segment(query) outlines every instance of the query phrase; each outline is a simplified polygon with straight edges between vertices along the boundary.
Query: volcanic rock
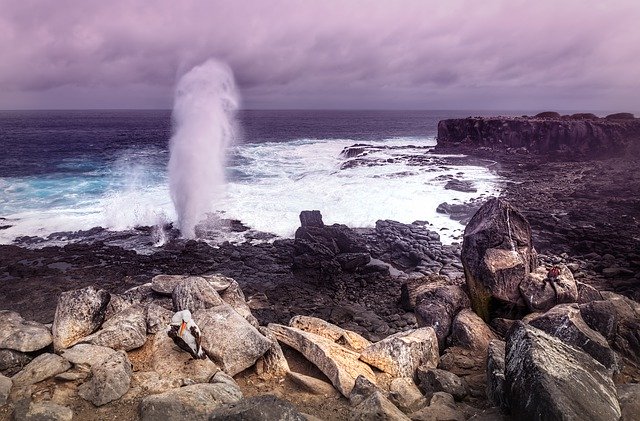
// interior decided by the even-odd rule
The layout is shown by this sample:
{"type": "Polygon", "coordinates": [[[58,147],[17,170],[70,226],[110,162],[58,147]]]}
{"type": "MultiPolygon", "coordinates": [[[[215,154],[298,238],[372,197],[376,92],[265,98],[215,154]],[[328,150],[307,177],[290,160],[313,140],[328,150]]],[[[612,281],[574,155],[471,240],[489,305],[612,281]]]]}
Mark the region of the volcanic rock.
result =
{"type": "Polygon", "coordinates": [[[37,383],[44,380],[66,371],[71,368],[71,364],[65,359],[57,355],[48,353],[44,353],[35,358],[22,370],[12,377],[14,385],[19,386],[25,386],[37,383]]]}
{"type": "Polygon", "coordinates": [[[403,377],[393,379],[390,385],[389,392],[389,397],[390,401],[405,413],[409,413],[414,412],[428,405],[429,402],[421,392],[414,382],[412,378],[403,377]]]}
{"type": "Polygon", "coordinates": [[[289,326],[311,333],[316,334],[355,351],[360,352],[371,345],[371,342],[360,335],[354,332],[347,330],[318,318],[298,315],[294,317],[290,320],[289,326]]]}
{"type": "Polygon", "coordinates": [[[148,305],[146,313],[146,330],[148,334],[154,334],[160,331],[164,331],[170,323],[174,313],[167,309],[158,305],[152,303],[148,305]]]}
{"type": "Polygon", "coordinates": [[[95,406],[101,406],[120,398],[129,390],[132,373],[132,366],[125,351],[118,351],[99,363],[92,366],[91,370],[92,376],[89,381],[81,385],[78,391],[78,395],[87,400],[92,402],[95,406]]]}
{"type": "Polygon", "coordinates": [[[202,347],[206,353],[215,363],[219,364],[226,373],[232,376],[255,364],[256,360],[266,353],[271,347],[271,342],[266,338],[253,326],[230,306],[227,303],[210,308],[196,311],[193,317],[202,332],[202,347]]]}
{"type": "Polygon", "coordinates": [[[617,394],[622,413],[622,421],[640,421],[640,384],[636,383],[631,384],[625,384],[617,387],[617,394]]]}
{"type": "Polygon", "coordinates": [[[307,421],[307,418],[297,411],[291,403],[272,395],[261,395],[243,399],[236,403],[230,405],[226,405],[216,409],[211,413],[208,419],[210,421],[222,420],[227,421],[252,421],[267,420],[290,421],[307,421]]]}
{"type": "Polygon", "coordinates": [[[403,308],[407,311],[414,311],[417,298],[423,294],[430,293],[436,285],[446,286],[451,285],[451,281],[447,276],[435,274],[429,274],[424,276],[412,278],[402,284],[400,301],[403,308]]]}
{"type": "Polygon", "coordinates": [[[81,289],[63,292],[59,297],[52,328],[54,349],[57,351],[67,348],[77,343],[83,338],[97,330],[103,322],[108,304],[110,300],[110,294],[104,290],[98,290],[91,286],[81,289]]]}
{"type": "Polygon", "coordinates": [[[375,421],[380,420],[409,421],[410,419],[388,399],[379,390],[370,395],[352,409],[350,419],[361,421],[375,421]]]}
{"type": "Polygon", "coordinates": [[[431,326],[397,333],[367,347],[361,352],[360,359],[365,362],[395,377],[408,377],[413,378],[419,366],[437,367],[439,360],[439,351],[437,339],[435,332],[431,326]]]}
{"type": "Polygon", "coordinates": [[[100,330],[81,340],[83,342],[111,348],[117,350],[122,350],[129,351],[141,347],[146,341],[147,327],[145,309],[140,305],[133,305],[115,315],[105,322],[100,330]]]}
{"type": "Polygon", "coordinates": [[[578,299],[578,291],[576,283],[570,270],[564,265],[555,266],[560,270],[560,274],[555,278],[549,278],[548,274],[549,270],[543,266],[538,267],[535,271],[531,272],[522,282],[519,287],[521,293],[529,309],[534,312],[539,311],[545,312],[557,304],[568,303],[575,303],[578,299]]]}
{"type": "Polygon", "coordinates": [[[450,333],[453,320],[457,312],[469,305],[469,300],[466,294],[460,286],[435,283],[430,285],[428,289],[420,294],[416,299],[416,305],[415,312],[418,326],[423,327],[433,327],[437,336],[440,349],[444,349],[446,344],[446,339],[450,333]]]}
{"type": "Polygon", "coordinates": [[[506,344],[506,359],[505,381],[508,401],[513,416],[524,419],[545,419],[606,420],[618,420],[621,415],[613,382],[606,368],[583,351],[572,347],[534,327],[518,322],[506,344]]]}
{"type": "Polygon", "coordinates": [[[78,365],[84,364],[85,365],[92,366],[101,362],[116,352],[114,349],[108,347],[89,344],[84,343],[80,343],[64,350],[63,350],[61,355],[67,360],[72,363],[78,365]]]}
{"type": "Polygon", "coordinates": [[[46,347],[52,343],[52,336],[49,329],[45,326],[39,323],[31,321],[25,321],[18,313],[9,311],[2,310],[0,314],[0,348],[10,349],[21,352],[30,352],[39,350],[46,347]]]}
{"type": "Polygon", "coordinates": [[[417,375],[419,382],[419,387],[425,395],[430,396],[437,392],[445,392],[451,395],[457,400],[463,400],[467,395],[467,388],[463,379],[452,373],[447,371],[427,366],[420,366],[417,371],[417,375]]]}
{"type": "Polygon", "coordinates": [[[276,324],[269,324],[268,328],[273,331],[278,340],[295,349],[322,371],[342,394],[348,397],[355,384],[355,379],[361,375],[375,384],[375,376],[369,366],[359,360],[359,354],[321,336],[290,327],[276,324]]]}
{"type": "Polygon", "coordinates": [[[157,275],[153,277],[151,283],[151,287],[153,291],[159,294],[171,296],[174,290],[178,283],[189,276],[182,275],[163,275],[157,275]]]}
{"type": "Polygon", "coordinates": [[[30,355],[20,352],[8,349],[0,349],[0,372],[10,376],[16,373],[26,365],[33,359],[30,355]]]}
{"type": "Polygon", "coordinates": [[[340,396],[340,394],[333,386],[333,385],[317,378],[313,377],[290,371],[287,374],[287,379],[294,383],[299,388],[311,394],[323,396],[340,396]]]}
{"type": "MultiPolygon", "coordinates": [[[[229,285],[223,290],[219,292],[221,298],[252,325],[257,328],[259,324],[256,318],[252,315],[251,310],[246,302],[245,296],[237,282],[229,278],[225,278],[229,281],[229,285]]],[[[207,279],[211,284],[211,278],[207,279]]]]}
{"type": "Polygon", "coordinates": [[[490,403],[495,406],[506,409],[509,405],[506,401],[505,380],[505,352],[506,342],[498,340],[492,340],[489,344],[488,350],[486,374],[487,388],[487,397],[490,403]]]}
{"type": "Polygon", "coordinates": [[[215,289],[204,278],[196,276],[191,276],[179,281],[175,287],[172,294],[173,305],[176,312],[188,309],[193,313],[201,309],[206,309],[223,304],[223,300],[215,289]]]}
{"type": "Polygon", "coordinates": [[[242,393],[238,387],[224,383],[196,384],[183,387],[158,394],[148,396],[143,399],[140,406],[141,421],[180,421],[184,420],[197,421],[207,421],[214,410],[224,405],[238,403],[242,398],[242,393]]]}
{"type": "Polygon", "coordinates": [[[465,229],[461,258],[464,267],[466,280],[470,295],[472,307],[477,314],[487,321],[494,316],[494,312],[504,312],[506,307],[521,306],[523,302],[518,288],[522,280],[537,267],[537,253],[533,247],[529,223],[520,211],[501,199],[491,198],[475,214],[465,229]]]}
{"type": "Polygon", "coordinates": [[[498,339],[486,323],[475,313],[469,309],[462,309],[456,316],[452,324],[451,333],[448,339],[449,343],[454,346],[459,346],[465,348],[474,349],[486,353],[490,340],[498,339]]]}
{"type": "Polygon", "coordinates": [[[409,415],[412,421],[429,421],[436,420],[459,421],[465,421],[467,416],[457,409],[453,396],[445,392],[436,392],[431,398],[429,406],[425,407],[420,410],[409,415]]]}

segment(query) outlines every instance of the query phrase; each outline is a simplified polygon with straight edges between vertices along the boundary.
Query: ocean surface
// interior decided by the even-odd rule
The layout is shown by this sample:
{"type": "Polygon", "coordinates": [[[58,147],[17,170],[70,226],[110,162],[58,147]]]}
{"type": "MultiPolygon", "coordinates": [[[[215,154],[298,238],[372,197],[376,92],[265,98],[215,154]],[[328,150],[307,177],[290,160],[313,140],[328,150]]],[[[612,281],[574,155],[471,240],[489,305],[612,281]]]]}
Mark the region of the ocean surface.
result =
{"type": "MultiPolygon", "coordinates": [[[[391,219],[407,223],[417,220],[427,221],[440,233],[444,242],[456,241],[464,226],[435,211],[440,202],[461,203],[477,197],[499,194],[502,182],[484,166],[450,165],[431,153],[429,147],[436,144],[437,122],[442,119],[494,113],[471,111],[259,111],[243,110],[236,115],[240,138],[229,151],[226,170],[227,182],[224,196],[214,207],[221,217],[240,220],[251,228],[290,238],[299,224],[300,210],[320,209],[326,223],[343,223],[353,227],[372,227],[377,219],[391,219]],[[356,144],[364,144],[381,147],[360,159],[360,165],[344,164],[351,159],[340,154],[344,148],[356,144]],[[471,181],[478,192],[470,193],[444,189],[446,182],[452,178],[471,181]],[[418,165],[411,156],[421,157],[418,165]]],[[[171,136],[171,112],[167,110],[97,110],[93,111],[0,111],[0,243],[7,244],[22,236],[46,236],[55,232],[85,230],[98,226],[114,230],[126,230],[134,227],[175,221],[175,214],[169,193],[166,167],[169,159],[168,142],[171,136]]]]}

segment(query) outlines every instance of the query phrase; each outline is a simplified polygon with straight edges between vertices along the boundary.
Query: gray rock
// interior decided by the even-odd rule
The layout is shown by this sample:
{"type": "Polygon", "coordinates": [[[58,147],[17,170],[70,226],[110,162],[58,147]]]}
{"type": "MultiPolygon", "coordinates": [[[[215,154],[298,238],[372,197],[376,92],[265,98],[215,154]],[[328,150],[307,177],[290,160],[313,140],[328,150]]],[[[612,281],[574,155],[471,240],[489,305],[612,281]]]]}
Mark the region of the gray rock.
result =
{"type": "Polygon", "coordinates": [[[478,350],[479,352],[486,353],[491,340],[497,339],[496,335],[492,332],[488,325],[475,313],[469,309],[462,309],[456,316],[453,321],[450,335],[448,341],[451,345],[471,349],[478,350]]]}
{"type": "Polygon", "coordinates": [[[487,387],[487,397],[490,403],[495,406],[504,409],[508,408],[508,404],[506,400],[505,381],[505,350],[506,342],[498,340],[492,340],[489,345],[488,350],[486,375],[487,387]]]}
{"type": "Polygon", "coordinates": [[[209,421],[223,420],[228,421],[261,421],[265,420],[290,421],[308,421],[291,403],[272,395],[261,395],[243,399],[237,403],[224,406],[214,410],[209,417],[209,421]]]}
{"type": "Polygon", "coordinates": [[[603,298],[599,291],[595,288],[587,284],[580,282],[576,281],[578,292],[578,298],[577,302],[580,304],[584,304],[589,302],[594,301],[602,300],[603,298]]]}
{"type": "Polygon", "coordinates": [[[154,335],[153,342],[151,362],[151,368],[164,378],[179,381],[177,382],[191,381],[199,383],[206,383],[210,381],[215,374],[219,371],[219,367],[209,359],[193,359],[191,355],[177,346],[165,331],[159,331],[154,335]]]}
{"type": "Polygon", "coordinates": [[[25,386],[37,383],[47,379],[68,370],[72,366],[66,359],[54,354],[46,353],[40,355],[34,359],[18,373],[12,377],[14,385],[19,386],[25,386]]]}
{"type": "Polygon", "coordinates": [[[193,276],[180,280],[174,288],[172,296],[174,311],[181,311],[186,309],[190,310],[193,315],[197,310],[206,309],[220,305],[224,303],[217,291],[212,287],[210,283],[202,277],[193,276]]]}
{"type": "Polygon", "coordinates": [[[167,309],[152,303],[148,306],[147,310],[146,321],[146,330],[148,334],[154,334],[160,331],[164,331],[167,327],[168,323],[169,324],[174,313],[167,309]]]}
{"type": "Polygon", "coordinates": [[[146,336],[147,330],[145,309],[140,305],[133,305],[118,313],[104,323],[101,329],[93,334],[81,340],[83,342],[95,345],[108,347],[117,350],[122,350],[129,351],[141,347],[146,341],[146,336]]]}
{"type": "Polygon", "coordinates": [[[202,333],[202,346],[209,357],[227,373],[233,376],[251,366],[271,348],[271,341],[266,338],[251,324],[226,303],[204,310],[198,310],[193,316],[202,333]]]}
{"type": "Polygon", "coordinates": [[[13,375],[19,371],[33,359],[30,355],[20,352],[8,349],[0,349],[0,372],[6,375],[13,375]]]}
{"type": "Polygon", "coordinates": [[[10,311],[2,310],[0,313],[0,326],[3,326],[0,330],[0,348],[4,348],[22,352],[33,352],[44,348],[52,343],[52,336],[50,330],[45,326],[39,323],[31,321],[25,321],[18,313],[10,311]]]}
{"type": "Polygon", "coordinates": [[[59,297],[57,305],[52,328],[54,349],[57,351],[67,348],[77,343],[83,338],[97,330],[103,322],[108,304],[110,300],[110,294],[103,290],[97,290],[92,285],[82,289],[64,292],[59,297]]]}
{"type": "Polygon", "coordinates": [[[410,419],[388,399],[387,399],[381,391],[375,391],[353,408],[350,415],[350,419],[361,421],[398,421],[403,420],[409,421],[410,419]]]}
{"type": "Polygon", "coordinates": [[[151,289],[155,292],[159,294],[171,296],[177,284],[184,279],[188,277],[184,275],[163,275],[157,275],[152,278],[151,285],[151,289]]]}
{"type": "Polygon", "coordinates": [[[636,383],[631,383],[617,386],[617,394],[622,413],[622,421],[640,421],[640,384],[636,383]]]}
{"type": "Polygon", "coordinates": [[[25,421],[71,421],[73,417],[73,412],[70,408],[50,402],[32,402],[29,406],[29,408],[24,418],[25,421]]]}
{"type": "Polygon", "coordinates": [[[185,420],[196,421],[207,421],[211,413],[216,409],[224,405],[238,403],[242,398],[242,394],[239,388],[223,383],[213,384],[195,384],[172,390],[159,394],[147,396],[142,401],[140,407],[141,421],[181,421],[185,420]]]}
{"type": "Polygon", "coordinates": [[[470,294],[471,303],[475,312],[487,322],[492,314],[506,311],[502,306],[521,306],[523,302],[518,288],[522,280],[538,266],[537,255],[533,246],[530,226],[524,215],[510,204],[500,199],[490,198],[475,214],[465,228],[461,257],[470,294]]]}
{"type": "Polygon", "coordinates": [[[416,315],[418,326],[423,327],[433,327],[437,336],[440,349],[444,349],[446,345],[446,339],[451,332],[451,327],[454,317],[461,309],[469,306],[469,300],[466,294],[460,286],[435,283],[430,285],[427,291],[423,291],[416,299],[415,315],[416,315]]]}
{"type": "Polygon", "coordinates": [[[0,375],[0,407],[6,404],[12,387],[13,383],[11,379],[1,374],[0,375]]]}
{"type": "Polygon", "coordinates": [[[467,418],[464,413],[457,408],[453,396],[444,392],[436,392],[431,398],[430,404],[422,409],[409,415],[412,421],[432,421],[436,420],[457,421],[465,421],[467,418]]]}
{"type": "Polygon", "coordinates": [[[349,401],[352,406],[356,406],[358,405],[371,395],[376,392],[383,392],[377,385],[373,383],[363,375],[358,375],[355,380],[354,385],[348,397],[349,401]]]}
{"type": "Polygon", "coordinates": [[[229,278],[225,278],[229,280],[229,284],[220,294],[221,298],[252,325],[257,328],[259,324],[256,318],[252,315],[251,310],[246,302],[244,294],[236,281],[229,278]]]}
{"type": "Polygon", "coordinates": [[[506,348],[506,359],[505,382],[508,402],[513,416],[524,419],[603,420],[618,420],[621,415],[613,382],[606,368],[583,351],[572,347],[534,327],[518,322],[507,341],[506,348]]]}
{"type": "Polygon", "coordinates": [[[577,304],[562,304],[554,307],[542,315],[535,315],[528,319],[528,324],[544,331],[550,335],[556,337],[565,343],[574,347],[581,349],[609,369],[615,371],[619,370],[616,354],[609,346],[605,338],[599,333],[591,329],[581,317],[580,310],[577,304]]]}
{"type": "Polygon", "coordinates": [[[343,346],[357,352],[360,352],[372,344],[372,343],[357,333],[342,328],[338,326],[318,318],[298,315],[293,317],[289,322],[289,326],[324,337],[334,342],[339,345],[343,346]]]}
{"type": "Polygon", "coordinates": [[[457,400],[463,400],[467,395],[467,386],[463,379],[452,373],[444,370],[423,366],[418,368],[417,375],[419,382],[419,386],[423,393],[428,396],[432,395],[438,392],[444,392],[450,394],[457,400]]]}
{"type": "Polygon", "coordinates": [[[429,401],[422,394],[412,378],[408,378],[396,378],[392,380],[389,389],[389,398],[393,404],[405,413],[409,413],[414,412],[428,405],[429,401]]]}
{"type": "Polygon", "coordinates": [[[75,345],[72,347],[64,350],[61,354],[65,359],[76,365],[85,365],[92,366],[101,362],[112,355],[116,352],[114,349],[106,347],[83,343],[75,345]]]}
{"type": "Polygon", "coordinates": [[[527,276],[519,286],[522,295],[528,307],[532,311],[546,311],[558,304],[567,303],[573,303],[578,301],[578,291],[576,282],[570,270],[564,265],[557,265],[560,270],[560,275],[554,279],[548,279],[548,268],[541,266],[527,276]]]}
{"type": "Polygon", "coordinates": [[[407,311],[414,311],[417,298],[424,293],[428,293],[432,290],[434,285],[451,285],[451,281],[447,276],[436,274],[429,274],[424,276],[411,278],[401,285],[401,295],[400,302],[403,308],[407,311]]]}
{"type": "Polygon", "coordinates": [[[340,396],[339,392],[333,387],[333,385],[317,378],[289,371],[287,374],[287,378],[299,388],[311,394],[323,396],[340,396]]]}
{"type": "Polygon", "coordinates": [[[437,339],[434,329],[430,327],[426,327],[397,333],[371,345],[361,352],[360,359],[365,362],[395,377],[414,377],[417,367],[425,365],[434,368],[439,364],[439,351],[437,339]]]}
{"type": "Polygon", "coordinates": [[[220,274],[211,274],[207,275],[201,275],[201,277],[205,279],[219,294],[231,286],[235,281],[235,280],[229,277],[224,276],[220,274]]]}
{"type": "Polygon", "coordinates": [[[92,366],[91,370],[92,376],[89,381],[81,385],[77,392],[79,396],[91,402],[96,406],[101,406],[118,399],[124,395],[129,389],[132,375],[132,366],[125,351],[118,351],[101,362],[92,366]]]}
{"type": "Polygon", "coordinates": [[[258,327],[258,331],[269,340],[271,341],[271,345],[264,355],[257,360],[256,365],[256,371],[258,375],[269,377],[281,377],[290,372],[290,368],[278,341],[274,334],[267,327],[258,327]]]}

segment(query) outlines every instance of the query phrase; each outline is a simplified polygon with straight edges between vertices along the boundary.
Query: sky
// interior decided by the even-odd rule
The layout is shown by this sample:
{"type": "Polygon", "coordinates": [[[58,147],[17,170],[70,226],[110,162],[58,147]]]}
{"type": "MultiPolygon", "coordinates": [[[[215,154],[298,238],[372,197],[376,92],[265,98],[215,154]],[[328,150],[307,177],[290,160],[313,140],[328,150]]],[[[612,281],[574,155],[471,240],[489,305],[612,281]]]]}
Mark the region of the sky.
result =
{"type": "Polygon", "coordinates": [[[243,109],[390,109],[603,110],[640,112],[640,0],[545,0],[350,0],[189,1],[161,0],[57,1],[0,0],[0,109],[171,108],[176,80],[192,67],[212,57],[227,63],[233,71],[242,96],[243,109]]]}

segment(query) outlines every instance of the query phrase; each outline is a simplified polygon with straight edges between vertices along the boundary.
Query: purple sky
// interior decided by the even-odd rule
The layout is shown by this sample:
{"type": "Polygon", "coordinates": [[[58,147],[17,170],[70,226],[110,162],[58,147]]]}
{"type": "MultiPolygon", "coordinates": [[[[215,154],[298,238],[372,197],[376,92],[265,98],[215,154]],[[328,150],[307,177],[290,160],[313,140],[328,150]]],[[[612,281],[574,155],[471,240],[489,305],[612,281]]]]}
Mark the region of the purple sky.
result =
{"type": "Polygon", "coordinates": [[[532,109],[640,111],[640,1],[540,0],[458,0],[284,1],[119,1],[57,1],[0,0],[0,109],[41,108],[171,108],[175,79],[195,64],[213,56],[230,64],[243,94],[243,108],[385,108],[416,109],[532,109]]]}

